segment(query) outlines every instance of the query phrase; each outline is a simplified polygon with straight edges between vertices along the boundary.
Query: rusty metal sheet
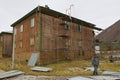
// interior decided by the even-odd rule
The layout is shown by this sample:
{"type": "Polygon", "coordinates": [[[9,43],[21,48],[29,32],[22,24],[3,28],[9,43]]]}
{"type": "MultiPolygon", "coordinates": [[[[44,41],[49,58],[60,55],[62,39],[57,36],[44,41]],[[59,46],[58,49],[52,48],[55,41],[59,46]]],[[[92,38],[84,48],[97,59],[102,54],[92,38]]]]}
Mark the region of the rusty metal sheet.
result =
{"type": "Polygon", "coordinates": [[[52,68],[42,67],[34,67],[30,69],[34,71],[35,71],[48,72],[52,71],[53,69],[52,68]]]}
{"type": "Polygon", "coordinates": [[[13,70],[5,72],[4,71],[1,75],[0,73],[0,79],[11,77],[18,76],[19,75],[23,75],[24,73],[24,72],[17,70],[13,70]]]}

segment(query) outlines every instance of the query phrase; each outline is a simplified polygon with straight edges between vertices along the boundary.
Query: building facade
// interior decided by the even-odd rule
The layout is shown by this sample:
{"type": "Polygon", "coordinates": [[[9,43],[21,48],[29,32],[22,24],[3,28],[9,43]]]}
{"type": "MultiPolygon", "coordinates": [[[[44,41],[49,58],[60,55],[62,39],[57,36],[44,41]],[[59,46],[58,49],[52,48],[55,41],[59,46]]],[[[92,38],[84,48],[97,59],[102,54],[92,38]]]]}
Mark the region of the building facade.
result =
{"type": "Polygon", "coordinates": [[[2,58],[2,37],[0,33],[0,58],[2,58]]]}
{"type": "Polygon", "coordinates": [[[12,56],[12,52],[13,38],[13,34],[10,32],[2,32],[0,35],[0,57],[11,57],[12,56]]]}
{"type": "Polygon", "coordinates": [[[39,55],[39,57],[38,62],[41,64],[45,64],[55,62],[62,60],[71,59],[86,59],[91,58],[91,57],[94,53],[94,34],[93,29],[100,30],[102,29],[94,27],[95,25],[78,19],[73,17],[70,18],[69,16],[56,11],[50,9],[45,7],[37,6],[39,7],[37,7],[29,13],[11,25],[13,27],[14,31],[14,47],[15,59],[24,60],[28,61],[32,53],[38,53],[39,55]]]}

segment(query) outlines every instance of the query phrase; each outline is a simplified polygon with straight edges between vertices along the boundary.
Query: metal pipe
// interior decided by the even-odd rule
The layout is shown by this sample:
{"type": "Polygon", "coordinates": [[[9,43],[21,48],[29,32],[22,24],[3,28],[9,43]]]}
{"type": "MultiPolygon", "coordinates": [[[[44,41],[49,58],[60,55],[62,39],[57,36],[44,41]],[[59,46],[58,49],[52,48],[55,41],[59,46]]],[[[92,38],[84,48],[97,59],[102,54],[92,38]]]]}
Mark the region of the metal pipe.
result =
{"type": "Polygon", "coordinates": [[[11,69],[14,69],[14,52],[15,40],[15,32],[14,34],[15,30],[15,27],[13,27],[13,48],[12,52],[13,50],[12,54],[12,58],[11,69]]]}
{"type": "Polygon", "coordinates": [[[42,13],[40,13],[40,51],[42,51],[42,13]]]}

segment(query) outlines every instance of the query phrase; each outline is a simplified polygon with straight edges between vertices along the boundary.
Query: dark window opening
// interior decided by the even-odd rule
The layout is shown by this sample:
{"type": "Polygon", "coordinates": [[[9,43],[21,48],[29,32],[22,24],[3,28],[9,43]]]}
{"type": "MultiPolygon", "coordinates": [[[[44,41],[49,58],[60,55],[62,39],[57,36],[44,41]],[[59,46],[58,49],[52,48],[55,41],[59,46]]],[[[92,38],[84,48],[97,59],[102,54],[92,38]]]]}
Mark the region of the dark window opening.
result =
{"type": "Polygon", "coordinates": [[[70,22],[65,21],[65,30],[70,30],[70,22]]]}

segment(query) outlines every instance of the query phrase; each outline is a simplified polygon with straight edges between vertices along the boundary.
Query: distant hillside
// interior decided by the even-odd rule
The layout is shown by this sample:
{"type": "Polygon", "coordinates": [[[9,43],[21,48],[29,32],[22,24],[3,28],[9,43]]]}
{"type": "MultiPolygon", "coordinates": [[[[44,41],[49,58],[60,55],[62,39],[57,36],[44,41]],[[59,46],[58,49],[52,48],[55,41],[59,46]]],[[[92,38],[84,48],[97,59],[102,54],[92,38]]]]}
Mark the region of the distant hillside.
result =
{"type": "Polygon", "coordinates": [[[120,20],[116,22],[112,25],[106,29],[96,36],[96,39],[100,40],[98,41],[107,42],[120,42],[120,20]]]}

